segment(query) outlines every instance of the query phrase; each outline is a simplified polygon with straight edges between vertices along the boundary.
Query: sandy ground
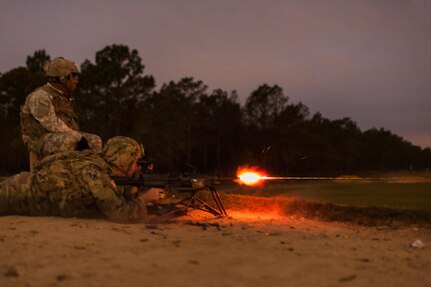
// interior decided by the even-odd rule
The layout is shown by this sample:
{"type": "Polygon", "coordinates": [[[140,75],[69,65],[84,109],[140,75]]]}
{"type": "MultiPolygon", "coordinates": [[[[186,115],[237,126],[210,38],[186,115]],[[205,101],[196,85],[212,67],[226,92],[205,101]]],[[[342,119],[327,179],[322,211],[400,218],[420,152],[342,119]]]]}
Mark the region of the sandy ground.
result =
{"type": "Polygon", "coordinates": [[[194,212],[171,223],[154,225],[130,224],[118,224],[103,220],[69,218],[5,216],[0,218],[0,286],[216,286],[220,287],[229,286],[431,286],[431,227],[410,225],[395,228],[387,226],[367,227],[351,224],[304,219],[300,217],[243,213],[230,210],[230,218],[218,219],[200,212],[194,212]],[[425,245],[422,249],[410,245],[418,239],[425,245]]]}

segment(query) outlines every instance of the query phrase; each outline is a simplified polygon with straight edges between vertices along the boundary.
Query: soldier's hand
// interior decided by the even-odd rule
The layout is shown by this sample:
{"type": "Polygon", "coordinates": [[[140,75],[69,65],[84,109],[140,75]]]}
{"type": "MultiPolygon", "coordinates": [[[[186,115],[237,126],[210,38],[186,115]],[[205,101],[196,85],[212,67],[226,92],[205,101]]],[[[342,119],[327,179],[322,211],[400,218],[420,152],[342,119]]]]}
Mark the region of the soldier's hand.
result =
{"type": "Polygon", "coordinates": [[[140,198],[146,203],[153,202],[157,202],[160,198],[160,194],[164,192],[164,190],[159,188],[151,188],[146,191],[146,192],[141,194],[140,198]]]}

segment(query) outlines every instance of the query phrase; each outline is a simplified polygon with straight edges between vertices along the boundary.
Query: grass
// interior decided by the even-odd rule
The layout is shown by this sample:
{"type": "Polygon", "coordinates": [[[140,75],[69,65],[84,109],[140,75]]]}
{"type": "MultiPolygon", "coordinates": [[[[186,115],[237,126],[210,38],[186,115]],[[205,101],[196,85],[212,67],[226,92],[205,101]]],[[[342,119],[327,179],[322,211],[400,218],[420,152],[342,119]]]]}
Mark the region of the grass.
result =
{"type": "Polygon", "coordinates": [[[290,182],[279,182],[269,183],[261,187],[249,187],[229,185],[222,186],[220,190],[230,193],[268,197],[281,197],[289,199],[293,199],[306,200],[323,203],[329,203],[343,205],[351,205],[361,207],[381,207],[411,209],[420,209],[431,210],[431,183],[421,182],[398,183],[373,181],[357,183],[353,182],[323,181],[305,181],[301,182],[295,181],[290,182]]]}
{"type": "Polygon", "coordinates": [[[350,222],[365,225],[377,226],[382,225],[392,225],[396,222],[411,224],[431,224],[431,177],[410,176],[387,177],[377,180],[364,180],[358,177],[353,180],[316,180],[280,181],[266,182],[264,186],[256,187],[241,186],[231,183],[224,183],[217,189],[225,193],[223,197],[226,205],[233,208],[248,208],[258,211],[270,210],[275,208],[287,215],[299,215],[308,218],[317,218],[328,221],[350,222]]]}
{"type": "Polygon", "coordinates": [[[222,196],[225,207],[229,209],[242,211],[272,214],[274,213],[292,216],[299,216],[312,219],[318,219],[326,221],[348,222],[368,226],[392,226],[394,227],[407,224],[420,224],[425,226],[431,227],[431,210],[417,209],[403,209],[383,207],[362,207],[346,205],[341,205],[297,199],[290,199],[278,197],[262,197],[232,194],[224,194],[222,196]]]}

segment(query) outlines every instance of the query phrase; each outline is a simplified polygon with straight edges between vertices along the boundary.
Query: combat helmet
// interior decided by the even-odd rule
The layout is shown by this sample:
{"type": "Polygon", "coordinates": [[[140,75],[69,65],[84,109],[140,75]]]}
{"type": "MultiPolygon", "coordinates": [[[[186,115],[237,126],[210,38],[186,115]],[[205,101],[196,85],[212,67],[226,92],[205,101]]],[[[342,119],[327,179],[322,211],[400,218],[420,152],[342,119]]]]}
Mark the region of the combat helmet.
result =
{"type": "Polygon", "coordinates": [[[43,68],[44,70],[45,76],[49,78],[57,78],[61,79],[66,77],[72,74],[76,75],[79,74],[79,70],[76,64],[72,61],[66,59],[62,57],[58,57],[45,64],[43,68]]]}
{"type": "Polygon", "coordinates": [[[112,138],[107,141],[102,151],[102,156],[106,162],[115,167],[123,171],[128,172],[133,162],[141,158],[144,154],[144,148],[138,142],[131,138],[122,136],[118,136],[112,138]]]}

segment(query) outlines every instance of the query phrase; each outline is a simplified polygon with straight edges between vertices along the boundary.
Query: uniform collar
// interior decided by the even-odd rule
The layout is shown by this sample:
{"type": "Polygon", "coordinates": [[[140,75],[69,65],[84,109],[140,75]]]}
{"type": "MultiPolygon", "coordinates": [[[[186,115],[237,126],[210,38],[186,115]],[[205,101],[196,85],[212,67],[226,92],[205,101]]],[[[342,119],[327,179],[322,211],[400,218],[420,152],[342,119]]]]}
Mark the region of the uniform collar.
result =
{"type": "Polygon", "coordinates": [[[70,102],[74,101],[74,99],[72,95],[59,84],[55,83],[49,83],[48,81],[47,86],[49,87],[57,92],[61,95],[67,98],[70,102]]]}

